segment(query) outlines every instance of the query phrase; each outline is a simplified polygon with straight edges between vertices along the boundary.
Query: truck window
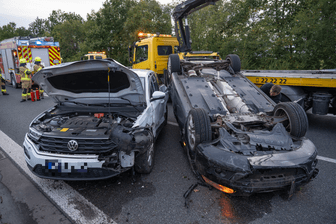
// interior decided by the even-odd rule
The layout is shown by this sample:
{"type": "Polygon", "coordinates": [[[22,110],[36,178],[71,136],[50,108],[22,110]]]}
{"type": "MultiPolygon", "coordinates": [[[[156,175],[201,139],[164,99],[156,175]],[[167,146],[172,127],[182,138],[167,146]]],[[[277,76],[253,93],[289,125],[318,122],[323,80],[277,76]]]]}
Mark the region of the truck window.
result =
{"type": "Polygon", "coordinates": [[[96,59],[102,59],[102,56],[96,56],[96,59]]]}
{"type": "Polygon", "coordinates": [[[179,51],[178,52],[179,46],[174,46],[174,54],[178,53],[179,51]]]}
{"type": "Polygon", "coordinates": [[[168,55],[172,54],[172,46],[158,46],[158,55],[168,55]]]}
{"type": "Polygon", "coordinates": [[[138,46],[136,47],[135,62],[138,63],[143,62],[141,61],[146,61],[148,58],[148,45],[144,45],[142,46],[138,46]]]}
{"type": "Polygon", "coordinates": [[[94,60],[94,56],[92,55],[90,55],[90,60],[94,60]]]}

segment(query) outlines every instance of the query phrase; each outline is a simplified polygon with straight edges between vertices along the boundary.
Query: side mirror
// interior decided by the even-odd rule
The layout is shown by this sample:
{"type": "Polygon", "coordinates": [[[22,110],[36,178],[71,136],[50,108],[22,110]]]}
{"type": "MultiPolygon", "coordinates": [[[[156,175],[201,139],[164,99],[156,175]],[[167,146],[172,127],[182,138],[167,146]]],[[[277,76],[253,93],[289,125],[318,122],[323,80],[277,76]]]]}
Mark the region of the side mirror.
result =
{"type": "Polygon", "coordinates": [[[150,102],[161,99],[164,99],[166,95],[164,92],[159,91],[155,91],[152,95],[152,99],[151,97],[150,102]]]}

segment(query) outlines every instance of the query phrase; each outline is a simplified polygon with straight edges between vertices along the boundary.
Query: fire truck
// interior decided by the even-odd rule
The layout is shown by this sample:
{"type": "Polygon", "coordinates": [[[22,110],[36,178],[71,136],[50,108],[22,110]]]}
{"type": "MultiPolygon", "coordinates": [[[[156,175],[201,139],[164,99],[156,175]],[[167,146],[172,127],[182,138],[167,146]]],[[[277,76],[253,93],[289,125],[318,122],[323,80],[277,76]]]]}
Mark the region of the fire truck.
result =
{"type": "Polygon", "coordinates": [[[18,88],[21,83],[21,78],[19,74],[19,63],[20,59],[26,59],[27,63],[27,68],[33,71],[34,61],[33,61],[35,57],[40,57],[44,66],[47,67],[59,64],[61,63],[61,60],[59,42],[54,41],[53,37],[38,37],[34,38],[26,37],[16,37],[7,39],[0,42],[0,67],[2,68],[3,72],[2,76],[5,80],[13,85],[13,87],[18,88]]]}

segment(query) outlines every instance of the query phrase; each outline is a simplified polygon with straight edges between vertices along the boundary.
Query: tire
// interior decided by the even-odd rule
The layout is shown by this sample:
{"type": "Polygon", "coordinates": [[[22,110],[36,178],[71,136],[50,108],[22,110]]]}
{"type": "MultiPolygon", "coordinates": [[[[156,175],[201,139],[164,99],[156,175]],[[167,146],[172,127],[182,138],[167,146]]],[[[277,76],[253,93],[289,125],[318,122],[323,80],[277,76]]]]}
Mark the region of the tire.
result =
{"type": "Polygon", "coordinates": [[[235,73],[240,72],[241,68],[241,62],[239,56],[235,54],[229,54],[228,56],[227,54],[226,60],[229,60],[230,61],[230,65],[233,70],[235,73]]]}
{"type": "Polygon", "coordinates": [[[137,154],[136,158],[135,159],[135,171],[142,174],[148,174],[152,171],[154,164],[154,143],[153,141],[150,147],[145,153],[141,154],[137,154]]]}
{"type": "Polygon", "coordinates": [[[178,72],[178,74],[181,70],[180,65],[180,60],[178,54],[173,54],[169,55],[168,61],[167,68],[169,74],[168,75],[172,74],[174,72],[178,72]]]}
{"type": "Polygon", "coordinates": [[[282,122],[287,131],[292,136],[296,138],[301,138],[305,136],[307,131],[308,131],[308,119],[306,114],[304,110],[299,104],[292,102],[281,102],[275,106],[274,111],[274,116],[284,116],[284,115],[288,118],[286,121],[282,122]]]}
{"type": "Polygon", "coordinates": [[[11,83],[13,88],[18,88],[18,84],[17,84],[13,74],[11,74],[11,83]]]}
{"type": "Polygon", "coordinates": [[[191,109],[188,115],[187,122],[185,126],[185,133],[187,145],[187,150],[189,159],[192,165],[193,165],[194,162],[196,158],[196,149],[197,145],[203,142],[212,140],[212,134],[211,130],[210,119],[207,113],[204,109],[201,108],[191,109]]]}

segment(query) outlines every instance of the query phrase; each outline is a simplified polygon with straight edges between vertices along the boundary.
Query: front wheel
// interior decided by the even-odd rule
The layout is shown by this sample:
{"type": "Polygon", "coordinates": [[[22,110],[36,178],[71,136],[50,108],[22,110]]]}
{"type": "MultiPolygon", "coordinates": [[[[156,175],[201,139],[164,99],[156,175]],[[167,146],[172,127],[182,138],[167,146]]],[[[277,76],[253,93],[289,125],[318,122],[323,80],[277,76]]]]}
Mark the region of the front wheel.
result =
{"type": "Polygon", "coordinates": [[[152,142],[149,148],[146,152],[142,154],[138,154],[135,159],[135,171],[142,174],[148,174],[152,171],[154,164],[154,142],[152,142]]]}
{"type": "Polygon", "coordinates": [[[308,130],[308,119],[306,114],[303,108],[298,104],[294,102],[280,102],[275,106],[274,111],[274,116],[285,116],[287,119],[283,122],[282,123],[286,129],[288,133],[290,133],[293,137],[298,138],[304,137],[306,133],[308,130]]]}
{"type": "Polygon", "coordinates": [[[200,108],[198,108],[190,110],[187,120],[187,122],[185,126],[186,128],[185,132],[187,144],[187,150],[189,159],[192,166],[196,159],[196,149],[197,145],[201,143],[206,141],[210,141],[212,138],[212,134],[211,130],[210,119],[207,113],[204,109],[200,108]]]}

